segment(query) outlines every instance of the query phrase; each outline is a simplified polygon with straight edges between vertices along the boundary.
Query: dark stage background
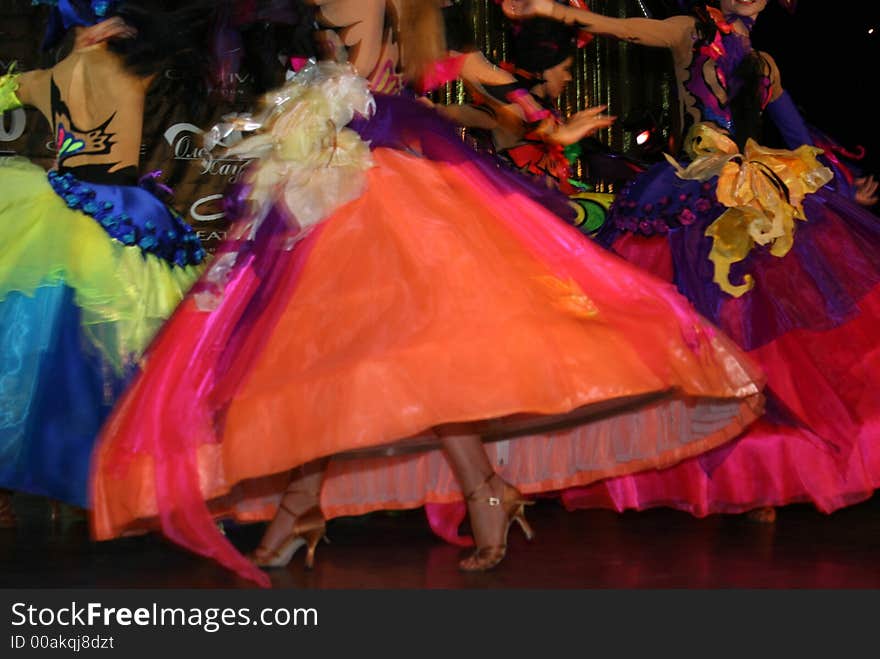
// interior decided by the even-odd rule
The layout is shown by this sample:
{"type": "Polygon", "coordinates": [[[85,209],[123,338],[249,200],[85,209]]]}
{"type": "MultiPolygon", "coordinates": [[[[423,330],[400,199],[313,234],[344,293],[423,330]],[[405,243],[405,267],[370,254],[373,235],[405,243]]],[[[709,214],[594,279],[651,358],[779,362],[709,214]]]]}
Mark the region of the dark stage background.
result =
{"type": "MultiPolygon", "coordinates": [[[[869,153],[863,164],[870,173],[880,169],[880,143],[875,125],[876,110],[870,100],[876,80],[879,35],[868,33],[871,26],[880,27],[878,3],[861,0],[839,0],[834,3],[802,0],[796,14],[791,16],[771,1],[755,28],[754,43],[777,59],[785,84],[809,121],[848,147],[865,146],[869,153]]],[[[164,180],[176,189],[176,207],[198,231],[210,251],[223,239],[226,225],[219,202],[224,188],[240,176],[243,164],[235,161],[204,161],[200,133],[227,112],[248,110],[253,102],[248,71],[241,72],[237,98],[232,102],[214,101],[210,118],[195,120],[158,84],[148,100],[143,151],[144,172],[161,169],[164,180]]],[[[599,37],[579,52],[574,73],[574,80],[559,106],[564,114],[604,102],[619,119],[617,125],[599,135],[599,142],[614,150],[636,154],[635,135],[641,120],[657,123],[659,144],[665,144],[671,133],[669,107],[674,101],[669,57],[666,51],[635,46],[599,37]]],[[[39,51],[46,12],[44,7],[32,7],[29,0],[0,0],[0,71],[16,59],[22,71],[50,63],[39,51]]],[[[52,141],[46,121],[33,110],[19,110],[0,117],[0,153],[24,155],[48,167],[52,164],[52,141]]],[[[486,55],[497,62],[508,54],[503,18],[492,0],[474,0],[473,32],[486,55]]],[[[665,17],[676,0],[592,0],[592,8],[608,15],[665,17]]],[[[461,86],[452,84],[438,93],[438,99],[455,102],[465,100],[461,86]]],[[[174,82],[175,72],[167,70],[159,83],[174,82]]]]}
{"type": "Polygon", "coordinates": [[[791,94],[808,121],[850,148],[862,145],[868,150],[863,164],[868,172],[880,172],[880,138],[878,130],[876,97],[880,59],[880,3],[861,0],[838,0],[834,2],[823,2],[819,0],[801,0],[795,15],[790,15],[775,4],[770,4],[757,23],[753,35],[755,46],[773,55],[781,71],[783,85],[791,94]]]}

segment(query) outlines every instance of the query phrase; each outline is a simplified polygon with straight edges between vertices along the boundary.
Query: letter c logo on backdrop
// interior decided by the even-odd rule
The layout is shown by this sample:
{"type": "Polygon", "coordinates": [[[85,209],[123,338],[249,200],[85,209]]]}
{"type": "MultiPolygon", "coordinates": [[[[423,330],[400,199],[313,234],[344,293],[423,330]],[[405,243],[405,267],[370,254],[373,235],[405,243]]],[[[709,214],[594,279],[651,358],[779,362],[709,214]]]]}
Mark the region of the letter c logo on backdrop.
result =
{"type": "Polygon", "coordinates": [[[195,221],[202,222],[208,222],[220,220],[224,218],[224,213],[222,209],[216,202],[223,199],[223,194],[213,194],[202,198],[193,203],[190,209],[190,215],[195,221]]]}

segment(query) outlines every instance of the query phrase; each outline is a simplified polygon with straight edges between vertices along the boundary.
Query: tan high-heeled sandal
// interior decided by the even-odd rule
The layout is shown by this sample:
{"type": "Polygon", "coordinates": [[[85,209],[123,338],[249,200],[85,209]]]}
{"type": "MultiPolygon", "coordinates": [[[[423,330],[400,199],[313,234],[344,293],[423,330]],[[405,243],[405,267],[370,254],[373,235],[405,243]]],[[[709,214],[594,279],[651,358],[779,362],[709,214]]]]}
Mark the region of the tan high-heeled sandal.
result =
{"type": "Polygon", "coordinates": [[[282,500],[279,508],[295,519],[291,531],[277,548],[273,549],[261,545],[248,557],[257,567],[269,568],[282,567],[286,566],[301,547],[306,546],[305,568],[312,569],[314,565],[314,557],[317,545],[322,539],[329,542],[326,536],[326,522],[319,506],[315,505],[301,513],[297,513],[289,509],[282,500]]]}
{"type": "Polygon", "coordinates": [[[528,540],[532,540],[535,534],[525,518],[524,507],[535,503],[525,499],[518,489],[504,481],[494,471],[485,481],[466,497],[467,502],[484,503],[492,507],[501,506],[507,519],[505,527],[502,544],[478,547],[473,554],[459,563],[459,568],[463,571],[469,572],[486,571],[495,567],[505,558],[507,547],[507,539],[511,525],[516,521],[528,540]],[[488,496],[478,496],[479,492],[488,487],[490,482],[496,478],[502,481],[503,489],[501,498],[494,496],[490,491],[488,496]]]}

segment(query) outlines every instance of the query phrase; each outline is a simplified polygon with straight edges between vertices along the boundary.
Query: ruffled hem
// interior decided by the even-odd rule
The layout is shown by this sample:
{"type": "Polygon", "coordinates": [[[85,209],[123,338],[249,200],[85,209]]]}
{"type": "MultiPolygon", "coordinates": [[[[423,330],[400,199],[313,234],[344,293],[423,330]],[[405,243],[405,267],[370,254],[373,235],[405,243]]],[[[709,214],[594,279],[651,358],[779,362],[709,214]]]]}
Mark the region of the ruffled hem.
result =
{"type": "MultiPolygon", "coordinates": [[[[497,472],[525,493],[556,491],[646,469],[670,466],[723,444],[740,434],[760,413],[759,400],[701,402],[672,399],[632,407],[628,412],[611,405],[577,428],[486,442],[487,453],[497,472]],[[623,450],[630,454],[627,460],[620,457],[623,450]],[[617,452],[611,449],[610,439],[616,444],[617,452]]],[[[360,514],[383,509],[410,509],[428,504],[462,501],[462,494],[441,449],[423,446],[421,451],[400,445],[402,451],[386,450],[383,455],[343,454],[330,459],[322,489],[322,509],[326,518],[360,514]]],[[[272,519],[286,483],[286,474],[243,480],[231,486],[222,447],[205,444],[198,453],[201,492],[215,517],[229,517],[248,522],[272,519]]],[[[97,539],[106,539],[158,526],[157,496],[151,484],[155,481],[155,463],[144,455],[128,465],[124,484],[111,476],[100,479],[102,490],[95,498],[102,504],[96,509],[94,531],[97,539]],[[118,486],[132,483],[142,484],[134,490],[118,486]]]]}
{"type": "Polygon", "coordinates": [[[625,510],[643,510],[660,507],[674,508],[701,517],[713,514],[737,514],[764,507],[775,507],[798,503],[810,504],[820,511],[829,514],[839,509],[869,499],[880,485],[880,451],[875,440],[880,429],[880,422],[869,423],[855,440],[858,446],[843,465],[834,452],[822,447],[808,431],[795,427],[773,424],[761,419],[731,446],[719,450],[729,452],[715,469],[710,469],[699,459],[692,459],[662,471],[650,471],[564,491],[560,497],[568,509],[607,508],[621,512],[625,510]]]}

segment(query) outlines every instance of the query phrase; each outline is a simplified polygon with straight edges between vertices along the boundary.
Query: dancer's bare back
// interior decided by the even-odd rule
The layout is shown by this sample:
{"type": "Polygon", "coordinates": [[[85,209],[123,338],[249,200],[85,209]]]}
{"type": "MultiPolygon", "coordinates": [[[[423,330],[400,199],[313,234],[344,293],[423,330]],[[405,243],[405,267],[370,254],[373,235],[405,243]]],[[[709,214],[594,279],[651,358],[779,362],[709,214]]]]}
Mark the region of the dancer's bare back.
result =
{"type": "Polygon", "coordinates": [[[59,164],[67,168],[86,166],[99,167],[110,173],[138,166],[141,144],[145,93],[151,79],[133,75],[126,70],[122,59],[107,49],[106,42],[75,50],[67,57],[52,68],[25,73],[20,77],[18,95],[23,103],[37,108],[51,124],[57,140],[59,164]]]}
{"type": "Polygon", "coordinates": [[[374,90],[378,92],[395,93],[402,87],[402,78],[398,72],[400,55],[396,27],[396,20],[400,10],[400,0],[313,0],[318,9],[318,17],[321,24],[337,32],[349,54],[349,60],[361,75],[369,79],[374,90]]]}

